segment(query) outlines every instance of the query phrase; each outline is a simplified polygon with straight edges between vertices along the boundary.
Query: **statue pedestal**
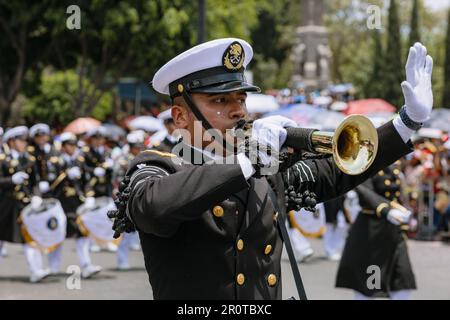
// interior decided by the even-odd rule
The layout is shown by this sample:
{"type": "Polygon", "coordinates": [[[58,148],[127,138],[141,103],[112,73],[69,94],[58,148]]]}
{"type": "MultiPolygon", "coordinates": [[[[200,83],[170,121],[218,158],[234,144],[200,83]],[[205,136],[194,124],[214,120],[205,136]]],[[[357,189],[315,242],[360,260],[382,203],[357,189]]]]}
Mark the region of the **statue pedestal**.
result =
{"type": "Polygon", "coordinates": [[[302,84],[305,86],[308,91],[319,90],[326,88],[329,84],[331,51],[328,45],[328,33],[326,27],[322,26],[323,6],[323,0],[302,0],[303,21],[305,24],[297,28],[296,32],[297,36],[297,44],[294,46],[291,57],[294,65],[294,73],[291,80],[294,86],[297,87],[302,84]]]}

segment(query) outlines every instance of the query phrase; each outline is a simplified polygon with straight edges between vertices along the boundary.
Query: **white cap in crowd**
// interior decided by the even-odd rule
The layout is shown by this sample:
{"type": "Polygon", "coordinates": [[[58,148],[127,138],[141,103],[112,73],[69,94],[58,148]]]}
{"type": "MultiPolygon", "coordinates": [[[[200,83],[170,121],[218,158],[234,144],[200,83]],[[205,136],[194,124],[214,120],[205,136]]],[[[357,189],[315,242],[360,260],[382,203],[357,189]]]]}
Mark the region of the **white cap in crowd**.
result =
{"type": "Polygon", "coordinates": [[[48,125],[43,123],[39,123],[34,125],[30,128],[29,133],[30,137],[34,138],[35,136],[40,135],[50,135],[50,129],[48,125]]]}
{"type": "Polygon", "coordinates": [[[16,126],[6,131],[3,137],[3,141],[6,142],[11,139],[21,137],[25,140],[28,134],[28,128],[25,126],[16,126]]]}

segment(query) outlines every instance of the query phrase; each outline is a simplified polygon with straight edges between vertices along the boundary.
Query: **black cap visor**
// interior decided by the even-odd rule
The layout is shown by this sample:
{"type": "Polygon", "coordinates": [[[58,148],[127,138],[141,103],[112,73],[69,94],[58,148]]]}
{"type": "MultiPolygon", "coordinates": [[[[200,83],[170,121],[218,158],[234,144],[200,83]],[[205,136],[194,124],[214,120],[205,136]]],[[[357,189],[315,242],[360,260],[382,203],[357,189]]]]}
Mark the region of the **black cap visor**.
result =
{"type": "Polygon", "coordinates": [[[192,93],[209,93],[213,94],[220,93],[227,93],[239,91],[252,92],[259,92],[261,91],[259,87],[250,84],[242,81],[233,81],[231,82],[221,83],[204,87],[197,88],[190,91],[192,93]]]}

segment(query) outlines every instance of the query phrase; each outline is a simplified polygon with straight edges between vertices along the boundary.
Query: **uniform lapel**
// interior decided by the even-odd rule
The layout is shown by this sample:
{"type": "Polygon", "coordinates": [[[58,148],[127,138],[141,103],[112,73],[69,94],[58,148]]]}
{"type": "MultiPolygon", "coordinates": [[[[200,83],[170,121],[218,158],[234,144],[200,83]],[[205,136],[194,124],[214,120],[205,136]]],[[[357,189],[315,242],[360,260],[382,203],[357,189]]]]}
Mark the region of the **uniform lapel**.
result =
{"type": "Polygon", "coordinates": [[[268,188],[269,186],[267,180],[264,178],[257,179],[253,178],[250,178],[250,182],[251,186],[249,190],[246,213],[240,229],[240,234],[244,233],[252,224],[258,217],[259,220],[263,212],[263,211],[269,207],[272,212],[274,207],[268,195],[268,188]]]}

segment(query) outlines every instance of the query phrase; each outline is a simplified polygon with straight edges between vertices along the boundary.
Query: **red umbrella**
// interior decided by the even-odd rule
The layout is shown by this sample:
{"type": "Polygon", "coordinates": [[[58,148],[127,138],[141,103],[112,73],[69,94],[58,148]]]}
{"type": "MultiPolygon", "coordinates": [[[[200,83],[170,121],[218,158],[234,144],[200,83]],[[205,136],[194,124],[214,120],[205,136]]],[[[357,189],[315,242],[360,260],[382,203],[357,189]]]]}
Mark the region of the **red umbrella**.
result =
{"type": "Polygon", "coordinates": [[[392,105],[384,100],[380,99],[364,99],[360,100],[350,101],[348,104],[348,108],[343,112],[348,115],[355,114],[370,114],[382,112],[395,112],[396,108],[392,105]]]}
{"type": "Polygon", "coordinates": [[[74,120],[65,127],[64,132],[70,132],[76,134],[82,134],[90,130],[101,126],[101,122],[93,118],[85,117],[83,118],[78,118],[74,120]]]}

